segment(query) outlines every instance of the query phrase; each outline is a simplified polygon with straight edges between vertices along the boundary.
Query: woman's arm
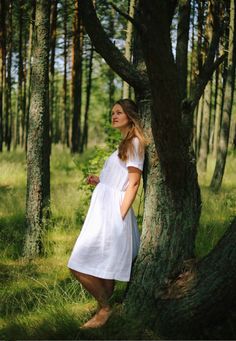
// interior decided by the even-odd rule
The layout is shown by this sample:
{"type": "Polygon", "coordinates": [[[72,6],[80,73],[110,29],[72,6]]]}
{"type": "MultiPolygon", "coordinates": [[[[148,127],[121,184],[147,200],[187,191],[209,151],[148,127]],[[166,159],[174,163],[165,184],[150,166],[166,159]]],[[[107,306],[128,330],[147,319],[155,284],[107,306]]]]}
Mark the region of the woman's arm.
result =
{"type": "Polygon", "coordinates": [[[122,204],[120,208],[122,218],[124,219],[129,209],[132,205],[132,204],[135,199],[140,183],[142,171],[135,167],[130,167],[132,166],[128,167],[128,175],[129,183],[125,193],[124,200],[123,198],[122,204]]]}

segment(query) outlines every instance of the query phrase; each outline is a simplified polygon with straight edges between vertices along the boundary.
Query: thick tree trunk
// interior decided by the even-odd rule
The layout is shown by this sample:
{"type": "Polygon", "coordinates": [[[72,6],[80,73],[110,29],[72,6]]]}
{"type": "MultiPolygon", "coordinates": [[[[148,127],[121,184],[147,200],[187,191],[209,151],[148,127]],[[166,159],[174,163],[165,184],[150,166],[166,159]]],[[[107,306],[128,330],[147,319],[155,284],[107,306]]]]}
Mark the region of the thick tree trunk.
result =
{"type": "Polygon", "coordinates": [[[27,186],[26,209],[27,233],[24,248],[24,256],[31,258],[42,252],[42,244],[41,239],[42,235],[43,221],[47,216],[49,208],[50,190],[49,147],[48,149],[49,133],[48,93],[49,80],[48,75],[49,41],[49,2],[45,0],[39,0],[36,5],[35,28],[33,54],[32,77],[32,84],[31,99],[29,121],[29,129],[27,155],[27,186]]]}
{"type": "MultiPolygon", "coordinates": [[[[150,79],[153,100],[152,117],[152,132],[155,144],[149,146],[146,161],[146,171],[148,176],[145,182],[145,204],[141,246],[134,268],[126,303],[128,312],[134,311],[150,317],[149,313],[157,308],[153,304],[153,299],[161,288],[165,287],[167,282],[173,277],[180,273],[186,261],[194,257],[195,234],[200,214],[200,196],[194,156],[189,152],[188,147],[181,143],[181,113],[177,82],[177,75],[171,50],[167,26],[163,28],[163,20],[158,13],[167,14],[169,10],[164,10],[161,6],[169,6],[162,4],[153,4],[142,1],[141,21],[145,26],[146,34],[142,36],[143,50],[150,79]],[[154,36],[155,29],[151,26],[155,23],[147,13],[154,13],[158,22],[162,22],[162,35],[154,36]],[[151,41],[158,49],[155,54],[151,46],[151,41]],[[159,76],[165,70],[165,77],[159,76]]],[[[145,115],[150,115],[150,106],[145,115]]],[[[149,117],[144,117],[147,122],[149,117]]]]}
{"type": "Polygon", "coordinates": [[[235,0],[231,0],[230,5],[230,27],[229,31],[228,62],[226,78],[226,83],[224,95],[224,101],[222,117],[222,122],[220,135],[220,139],[218,148],[217,153],[216,163],[210,187],[212,190],[217,191],[220,189],[222,183],[225,167],[227,155],[229,136],[231,118],[233,102],[235,83],[236,49],[236,29],[235,6],[235,0]]]}
{"type": "Polygon", "coordinates": [[[156,328],[163,336],[167,336],[176,339],[182,338],[187,339],[204,339],[204,329],[210,327],[214,328],[218,323],[222,323],[228,316],[227,312],[231,309],[235,309],[236,299],[236,293],[235,289],[236,281],[236,251],[235,247],[236,237],[236,218],[234,218],[227,232],[217,245],[214,250],[203,259],[197,263],[193,263],[188,265],[181,275],[172,282],[167,287],[166,291],[156,293],[156,299],[153,303],[157,310],[156,315],[156,328]]]}

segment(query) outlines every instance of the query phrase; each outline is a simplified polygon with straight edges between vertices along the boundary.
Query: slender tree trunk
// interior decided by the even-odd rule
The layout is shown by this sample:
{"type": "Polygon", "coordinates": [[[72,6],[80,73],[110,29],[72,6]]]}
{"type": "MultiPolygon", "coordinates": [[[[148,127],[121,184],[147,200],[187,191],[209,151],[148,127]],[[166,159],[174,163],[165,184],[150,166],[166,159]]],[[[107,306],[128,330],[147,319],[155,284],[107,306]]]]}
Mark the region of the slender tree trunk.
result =
{"type": "Polygon", "coordinates": [[[219,71],[217,96],[216,101],[216,111],[215,116],[214,131],[213,150],[213,154],[215,158],[217,154],[218,142],[219,144],[220,129],[222,116],[223,100],[223,88],[222,69],[222,65],[220,65],[219,71]]]}
{"type": "Polygon", "coordinates": [[[212,190],[217,191],[220,189],[222,183],[225,167],[227,155],[229,135],[231,118],[233,101],[235,85],[235,75],[236,53],[236,31],[235,0],[230,0],[230,19],[229,32],[228,61],[226,79],[226,83],[224,95],[224,103],[223,108],[222,121],[219,145],[217,151],[216,165],[215,166],[214,172],[210,186],[212,190]]]}
{"type": "Polygon", "coordinates": [[[32,68],[32,64],[31,60],[32,58],[33,38],[34,27],[35,15],[36,4],[36,0],[32,0],[32,12],[30,25],[29,30],[29,37],[28,48],[27,61],[28,63],[26,81],[26,114],[25,112],[26,118],[26,130],[25,147],[26,152],[27,150],[28,129],[29,127],[29,111],[30,107],[31,89],[31,82],[32,68]]]}
{"type": "Polygon", "coordinates": [[[6,91],[6,122],[5,137],[5,141],[7,149],[7,151],[10,151],[12,134],[12,130],[13,118],[11,105],[11,101],[12,83],[11,78],[12,56],[12,0],[9,3],[8,13],[7,24],[8,22],[7,39],[8,43],[7,44],[7,70],[6,91]]]}
{"type": "Polygon", "coordinates": [[[63,52],[64,58],[64,65],[63,86],[63,102],[64,122],[64,136],[63,143],[68,147],[70,146],[69,135],[69,131],[70,113],[68,109],[67,96],[67,61],[68,55],[67,48],[68,50],[67,24],[68,17],[67,4],[67,0],[65,0],[63,9],[64,19],[63,26],[64,24],[64,54],[63,52]]]}
{"type": "MultiPolygon", "coordinates": [[[[125,46],[125,52],[124,54],[127,60],[130,61],[131,61],[132,48],[132,40],[133,26],[131,22],[129,20],[127,23],[127,28],[125,46]]],[[[123,82],[123,98],[129,98],[130,96],[130,90],[129,85],[127,82],[123,82]]],[[[134,17],[135,5],[135,0],[129,0],[129,15],[130,17],[134,17]]]]}
{"type": "Polygon", "coordinates": [[[82,62],[83,40],[83,29],[80,15],[79,11],[78,0],[75,0],[75,10],[73,26],[73,37],[72,60],[72,94],[73,108],[72,131],[71,152],[74,153],[79,152],[81,136],[81,101],[82,95],[81,97],[82,74],[82,62]]]}
{"type": "MultiPolygon", "coordinates": [[[[113,105],[115,100],[114,98],[115,92],[115,84],[114,86],[115,75],[114,71],[110,68],[109,67],[107,72],[108,84],[108,105],[107,118],[107,122],[110,122],[110,107],[111,109],[113,105]]],[[[114,25],[114,20],[115,12],[113,8],[111,10],[111,14],[109,17],[108,35],[109,35],[110,38],[114,37],[115,32],[114,25]]]]}
{"type": "Polygon", "coordinates": [[[1,0],[3,1],[0,1],[0,152],[2,151],[3,147],[3,139],[4,135],[3,124],[3,99],[4,85],[5,71],[6,51],[6,34],[5,29],[6,9],[6,5],[5,0],[1,0]]]}
{"type": "Polygon", "coordinates": [[[203,94],[200,99],[198,104],[197,111],[197,132],[196,141],[197,139],[196,146],[196,154],[197,160],[199,159],[201,144],[201,139],[203,119],[203,108],[204,98],[204,94],[203,94]]]}
{"type": "Polygon", "coordinates": [[[197,44],[195,40],[195,30],[196,32],[195,26],[195,22],[196,4],[196,0],[193,0],[192,7],[191,26],[191,33],[192,31],[191,38],[191,51],[190,70],[189,74],[188,91],[188,96],[190,95],[192,86],[193,85],[196,78],[197,64],[197,44]]]}
{"type": "MultiPolygon", "coordinates": [[[[54,130],[53,126],[54,116],[54,100],[55,102],[54,93],[54,77],[55,69],[54,71],[55,57],[56,40],[57,22],[57,10],[58,0],[52,0],[51,3],[50,24],[50,100],[49,104],[50,122],[50,141],[53,142],[54,140],[54,130]]],[[[50,149],[51,151],[51,147],[50,145],[50,149]]]]}
{"type": "Polygon", "coordinates": [[[212,82],[211,81],[207,84],[204,95],[203,112],[202,130],[201,139],[201,144],[198,163],[199,168],[202,172],[206,172],[207,168],[207,162],[209,151],[210,128],[211,107],[212,82]]]}
{"type": "MultiPolygon", "coordinates": [[[[211,107],[212,84],[211,80],[207,85],[205,91],[204,97],[203,112],[203,122],[202,129],[203,129],[201,138],[201,145],[198,163],[199,168],[202,172],[206,172],[207,168],[207,160],[209,152],[210,127],[211,107]]],[[[213,7],[212,5],[212,1],[208,1],[208,10],[206,22],[206,30],[205,35],[206,39],[205,48],[205,55],[209,48],[212,39],[213,27],[212,29],[213,21],[213,15],[212,11],[213,7]]]]}
{"type": "Polygon", "coordinates": [[[176,57],[176,61],[178,73],[178,78],[181,100],[187,97],[187,82],[188,60],[187,58],[188,54],[188,44],[189,34],[190,12],[191,7],[190,0],[180,0],[179,3],[179,10],[178,23],[177,38],[176,57]]]}
{"type": "Polygon", "coordinates": [[[16,123],[16,129],[15,134],[16,132],[15,147],[14,145],[15,149],[17,145],[21,144],[22,140],[22,133],[24,121],[23,120],[23,77],[24,79],[23,70],[23,58],[22,54],[23,32],[23,0],[19,0],[19,5],[18,3],[19,9],[18,19],[19,25],[19,33],[18,58],[18,75],[17,96],[17,105],[16,120],[15,125],[16,123]]]}
{"type": "Polygon", "coordinates": [[[32,80],[29,125],[28,143],[27,154],[27,185],[26,212],[27,230],[24,248],[24,256],[28,258],[32,258],[43,252],[42,251],[43,220],[48,217],[50,196],[50,160],[48,144],[49,140],[49,110],[48,106],[49,94],[49,78],[48,80],[49,62],[49,2],[46,0],[38,0],[36,4],[35,26],[35,30],[33,50],[32,80]]]}
{"type": "Polygon", "coordinates": [[[85,147],[86,148],[87,148],[88,138],[88,118],[90,102],[91,93],[92,81],[93,61],[93,55],[94,49],[92,45],[91,44],[91,49],[89,57],[88,70],[87,82],[86,95],[86,99],[85,110],[84,121],[82,139],[81,145],[82,147],[82,153],[85,147]]]}

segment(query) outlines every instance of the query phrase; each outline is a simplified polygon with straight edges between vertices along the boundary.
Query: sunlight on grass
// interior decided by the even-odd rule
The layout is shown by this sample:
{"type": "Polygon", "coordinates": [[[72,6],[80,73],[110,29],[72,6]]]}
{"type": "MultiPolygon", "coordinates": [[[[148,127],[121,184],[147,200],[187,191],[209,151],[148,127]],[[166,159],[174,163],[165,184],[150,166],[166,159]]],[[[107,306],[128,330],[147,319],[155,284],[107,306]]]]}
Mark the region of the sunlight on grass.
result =
{"type": "Polygon", "coordinates": [[[204,256],[215,246],[226,230],[230,222],[236,214],[236,171],[235,173],[236,165],[236,159],[231,154],[228,158],[221,190],[217,194],[212,192],[209,187],[214,169],[215,163],[213,158],[209,156],[208,163],[208,171],[204,174],[199,173],[199,182],[201,187],[202,203],[202,212],[200,220],[200,225],[198,231],[196,243],[196,253],[199,258],[204,256]]]}

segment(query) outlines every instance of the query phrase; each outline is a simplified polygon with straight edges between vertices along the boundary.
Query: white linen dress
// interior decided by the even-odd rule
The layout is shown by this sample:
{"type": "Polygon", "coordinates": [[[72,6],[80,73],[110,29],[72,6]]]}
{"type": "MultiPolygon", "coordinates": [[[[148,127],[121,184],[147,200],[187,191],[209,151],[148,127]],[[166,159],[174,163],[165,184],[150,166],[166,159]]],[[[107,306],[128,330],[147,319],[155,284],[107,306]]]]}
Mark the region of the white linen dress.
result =
{"type": "Polygon", "coordinates": [[[93,191],[89,208],[85,220],[78,238],[75,244],[67,265],[70,268],[83,273],[106,279],[112,279],[122,281],[129,281],[130,277],[132,262],[137,254],[140,242],[140,238],[136,218],[132,207],[131,206],[123,220],[120,209],[128,184],[128,166],[132,166],[143,170],[144,156],[140,158],[138,152],[139,139],[135,136],[132,140],[134,147],[134,157],[129,152],[127,161],[122,161],[118,156],[118,149],[107,159],[99,176],[100,180],[93,191]]]}

